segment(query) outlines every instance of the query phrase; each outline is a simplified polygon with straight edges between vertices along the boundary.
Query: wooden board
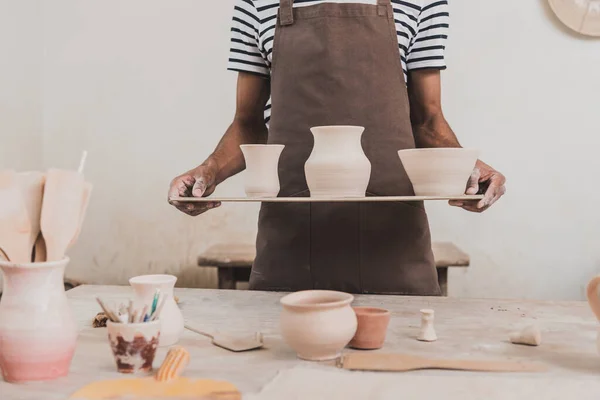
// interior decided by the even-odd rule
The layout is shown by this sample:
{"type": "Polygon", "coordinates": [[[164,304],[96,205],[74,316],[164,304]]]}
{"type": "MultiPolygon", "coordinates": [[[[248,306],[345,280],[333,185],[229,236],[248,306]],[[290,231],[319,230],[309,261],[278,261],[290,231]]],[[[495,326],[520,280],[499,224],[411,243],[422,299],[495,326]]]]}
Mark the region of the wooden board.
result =
{"type": "Polygon", "coordinates": [[[358,198],[336,197],[317,198],[307,197],[287,197],[265,198],[231,197],[171,197],[169,201],[175,201],[185,203],[222,202],[247,203],[257,202],[274,203],[327,203],[331,202],[335,203],[340,202],[405,202],[428,201],[447,201],[451,200],[474,201],[483,199],[484,195],[476,195],[468,196],[404,196],[362,197],[358,198]]]}
{"type": "MultiPolygon", "coordinates": [[[[554,395],[543,399],[584,399],[578,393],[600,394],[600,359],[595,344],[599,324],[585,302],[479,299],[395,296],[356,295],[355,305],[384,307],[390,310],[392,317],[383,352],[412,354],[426,357],[489,360],[529,361],[544,364],[549,371],[531,377],[507,372],[500,377],[487,373],[444,371],[418,371],[399,374],[387,374],[343,371],[333,365],[312,363],[298,360],[293,351],[282,340],[279,325],[280,306],[279,299],[285,294],[250,291],[175,289],[175,293],[181,300],[182,313],[186,319],[201,321],[207,328],[239,334],[260,331],[264,334],[265,349],[242,353],[234,353],[212,345],[209,340],[199,340],[197,334],[186,331],[179,343],[191,352],[191,360],[183,375],[190,378],[229,381],[241,391],[244,399],[264,400],[266,396],[250,394],[258,393],[280,373],[288,372],[285,387],[292,388],[291,382],[296,382],[297,386],[307,391],[315,385],[299,371],[290,370],[299,367],[318,367],[317,376],[325,375],[330,385],[313,389],[322,396],[300,398],[348,399],[353,397],[340,397],[340,389],[346,389],[352,393],[364,393],[363,386],[372,390],[368,376],[402,383],[389,388],[389,398],[400,398],[410,392],[408,398],[418,400],[436,398],[430,395],[435,388],[445,400],[519,399],[544,382],[551,382],[554,395]],[[509,332],[534,321],[541,327],[544,341],[539,347],[517,346],[508,341],[509,332]],[[439,339],[431,344],[415,340],[420,324],[419,311],[422,307],[434,309],[436,313],[435,327],[439,339]],[[458,381],[463,391],[452,391],[454,381],[458,381]],[[341,380],[346,386],[338,384],[335,377],[350,378],[341,380]]],[[[13,386],[0,380],[1,400],[63,400],[93,381],[128,378],[117,373],[104,328],[92,328],[92,320],[99,310],[94,297],[99,296],[109,302],[120,301],[133,295],[130,287],[84,286],[66,292],[80,329],[78,344],[69,377],[55,381],[13,386]]],[[[155,362],[156,368],[161,364],[168,349],[159,348],[155,362]]],[[[274,400],[293,398],[278,390],[271,392],[274,400]]]]}

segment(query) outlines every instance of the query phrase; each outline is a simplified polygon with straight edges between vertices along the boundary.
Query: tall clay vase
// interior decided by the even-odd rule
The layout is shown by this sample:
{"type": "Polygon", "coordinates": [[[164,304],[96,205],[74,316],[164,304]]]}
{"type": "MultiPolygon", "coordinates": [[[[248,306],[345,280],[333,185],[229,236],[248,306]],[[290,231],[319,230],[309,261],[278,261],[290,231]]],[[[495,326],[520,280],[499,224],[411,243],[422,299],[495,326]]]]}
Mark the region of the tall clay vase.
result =
{"type": "Polygon", "coordinates": [[[0,366],[4,379],[9,382],[21,382],[48,380],[67,376],[76,345],[78,329],[64,290],[64,270],[70,259],[66,258],[60,261],[18,264],[0,260],[0,267],[4,276],[4,290],[0,303],[0,366]]]}
{"type": "MultiPolygon", "coordinates": [[[[600,322],[600,293],[597,291],[600,287],[600,275],[592,279],[589,283],[587,287],[587,298],[591,308],[596,317],[600,322]]],[[[597,344],[597,349],[600,354],[600,327],[598,331],[597,344]]]]}
{"type": "Polygon", "coordinates": [[[159,317],[161,324],[159,344],[160,347],[175,345],[179,340],[184,330],[184,321],[183,316],[173,297],[173,290],[178,277],[170,275],[145,275],[132,278],[129,281],[135,292],[136,298],[136,307],[139,309],[146,305],[150,308],[157,289],[160,289],[160,301],[166,295],[165,303],[159,317]]]}
{"type": "Polygon", "coordinates": [[[240,147],[243,153],[246,163],[245,186],[245,191],[248,197],[256,198],[277,197],[280,190],[280,185],[278,172],[278,168],[280,156],[285,146],[283,145],[241,145],[240,147]]]}
{"type": "Polygon", "coordinates": [[[371,165],[362,148],[361,138],[365,128],[354,126],[326,126],[310,128],[314,138],[314,148],[305,165],[305,174],[311,197],[365,197],[371,173],[371,165]]]}

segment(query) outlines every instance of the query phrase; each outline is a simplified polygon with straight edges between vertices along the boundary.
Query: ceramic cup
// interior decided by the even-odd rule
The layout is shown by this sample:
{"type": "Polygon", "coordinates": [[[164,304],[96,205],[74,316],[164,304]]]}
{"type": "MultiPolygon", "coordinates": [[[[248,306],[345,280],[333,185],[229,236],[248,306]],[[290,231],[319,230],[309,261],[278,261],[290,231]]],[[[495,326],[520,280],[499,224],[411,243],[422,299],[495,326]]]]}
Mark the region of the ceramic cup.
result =
{"type": "Polygon", "coordinates": [[[254,198],[277,197],[280,190],[280,185],[278,172],[278,168],[280,156],[285,146],[283,145],[270,144],[268,145],[241,145],[240,147],[243,153],[246,163],[245,186],[246,196],[254,198]]]}
{"type": "Polygon", "coordinates": [[[146,305],[150,310],[157,288],[160,292],[159,305],[164,295],[166,297],[165,304],[160,314],[159,319],[161,323],[161,336],[159,346],[170,346],[178,342],[184,330],[184,321],[183,316],[173,297],[173,289],[178,277],[170,275],[146,275],[134,277],[129,280],[130,284],[134,289],[136,296],[136,308],[141,309],[146,305]]]}
{"type": "Polygon", "coordinates": [[[161,325],[159,320],[150,322],[130,324],[107,322],[108,336],[110,344],[117,366],[118,372],[123,373],[127,373],[148,372],[152,370],[152,365],[159,342],[161,325]]]}
{"type": "Polygon", "coordinates": [[[356,349],[369,350],[380,349],[384,343],[390,319],[390,312],[385,309],[369,307],[354,307],[353,309],[356,314],[358,323],[357,332],[349,344],[349,346],[356,349]]]}
{"type": "Polygon", "coordinates": [[[465,194],[467,184],[476,164],[479,154],[477,150],[457,148],[430,148],[428,149],[414,149],[400,150],[398,153],[404,168],[412,184],[416,196],[461,196],[465,194]]]}
{"type": "Polygon", "coordinates": [[[283,338],[287,344],[295,350],[299,358],[311,361],[318,361],[331,360],[340,356],[343,349],[353,337],[357,328],[357,318],[350,305],[354,298],[351,294],[339,292],[318,290],[309,290],[290,294],[280,299],[284,309],[281,314],[280,323],[283,338]]]}

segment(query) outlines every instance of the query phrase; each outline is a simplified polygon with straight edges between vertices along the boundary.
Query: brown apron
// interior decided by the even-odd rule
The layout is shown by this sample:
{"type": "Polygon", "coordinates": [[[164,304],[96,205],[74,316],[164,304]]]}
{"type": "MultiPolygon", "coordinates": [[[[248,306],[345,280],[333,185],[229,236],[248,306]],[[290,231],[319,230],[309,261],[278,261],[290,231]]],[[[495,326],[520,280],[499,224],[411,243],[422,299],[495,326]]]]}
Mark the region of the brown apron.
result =
{"type": "MultiPolygon", "coordinates": [[[[413,189],[397,154],[397,150],[415,147],[411,124],[407,91],[400,60],[396,29],[390,0],[378,0],[378,5],[325,3],[293,9],[293,0],[281,0],[274,42],[271,82],[272,114],[268,143],[285,144],[279,167],[281,186],[280,196],[309,196],[304,170],[304,165],[312,150],[314,143],[310,127],[326,125],[357,125],[366,127],[362,140],[362,146],[373,167],[367,195],[374,196],[414,195],[413,189]]],[[[250,288],[256,290],[291,291],[310,289],[324,289],[358,293],[425,295],[440,295],[432,251],[427,217],[422,203],[356,203],[264,203],[260,211],[257,244],[257,254],[250,278],[250,288]]]]}

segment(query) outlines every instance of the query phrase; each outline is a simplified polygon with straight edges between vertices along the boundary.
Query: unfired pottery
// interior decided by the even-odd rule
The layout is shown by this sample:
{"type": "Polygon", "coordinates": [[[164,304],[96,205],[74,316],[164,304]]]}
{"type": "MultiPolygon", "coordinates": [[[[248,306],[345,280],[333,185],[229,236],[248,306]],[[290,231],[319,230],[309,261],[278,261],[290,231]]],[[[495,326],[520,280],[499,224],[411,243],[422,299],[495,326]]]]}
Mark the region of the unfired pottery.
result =
{"type": "Polygon", "coordinates": [[[245,191],[248,197],[254,198],[277,197],[280,190],[280,185],[278,172],[278,168],[280,156],[285,146],[283,145],[241,145],[240,147],[243,153],[246,162],[245,185],[245,191]]]}
{"type": "Polygon", "coordinates": [[[467,184],[476,164],[480,152],[476,150],[457,148],[431,148],[429,149],[412,149],[402,150],[398,152],[400,159],[411,182],[416,196],[460,196],[465,194],[467,184]]]}
{"type": "Polygon", "coordinates": [[[161,323],[159,320],[143,323],[134,323],[128,324],[109,321],[107,323],[108,336],[110,344],[117,366],[118,372],[127,373],[148,372],[152,370],[152,365],[159,342],[161,323]]]}
{"type": "Polygon", "coordinates": [[[361,138],[365,128],[356,126],[324,126],[311,128],[314,138],[314,148],[305,165],[306,178],[311,197],[365,197],[371,174],[371,164],[362,149],[361,138]]]}
{"type": "Polygon", "coordinates": [[[421,315],[421,324],[420,331],[417,338],[420,341],[429,342],[433,342],[437,340],[437,336],[434,327],[434,310],[428,309],[424,309],[420,311],[421,315]]]}
{"type": "Polygon", "coordinates": [[[78,329],[65,293],[63,281],[64,271],[70,259],[66,258],[60,261],[40,263],[16,264],[0,260],[0,267],[4,275],[4,290],[0,303],[0,368],[6,381],[17,382],[48,380],[67,376],[75,349],[78,333],[78,329]]]}
{"type": "Polygon", "coordinates": [[[290,294],[280,299],[283,306],[280,322],[282,336],[286,343],[295,350],[299,358],[311,361],[321,361],[334,359],[340,356],[342,350],[350,341],[356,333],[357,325],[356,315],[350,305],[354,298],[352,295],[340,292],[319,290],[309,290],[290,294]]]}
{"type": "MultiPolygon", "coordinates": [[[[596,317],[600,322],[600,294],[598,290],[600,287],[600,275],[592,279],[589,283],[587,287],[587,298],[591,308],[596,317]]],[[[598,351],[600,354],[600,327],[598,331],[597,346],[598,351]]]]}
{"type": "Polygon", "coordinates": [[[591,36],[600,37],[600,0],[549,0],[550,7],[561,22],[574,31],[584,35],[591,36]]]}
{"type": "Polygon", "coordinates": [[[385,309],[370,307],[353,307],[357,317],[358,325],[356,333],[348,346],[358,349],[367,350],[380,349],[384,343],[390,319],[390,312],[385,309]]]}
{"type": "Polygon", "coordinates": [[[157,289],[160,289],[160,298],[159,305],[165,295],[166,297],[165,304],[160,314],[161,328],[159,347],[170,346],[178,342],[184,330],[184,321],[183,316],[173,297],[173,289],[178,277],[170,275],[145,275],[135,277],[128,280],[135,291],[136,297],[136,307],[141,309],[146,305],[151,308],[152,302],[157,289]]]}

